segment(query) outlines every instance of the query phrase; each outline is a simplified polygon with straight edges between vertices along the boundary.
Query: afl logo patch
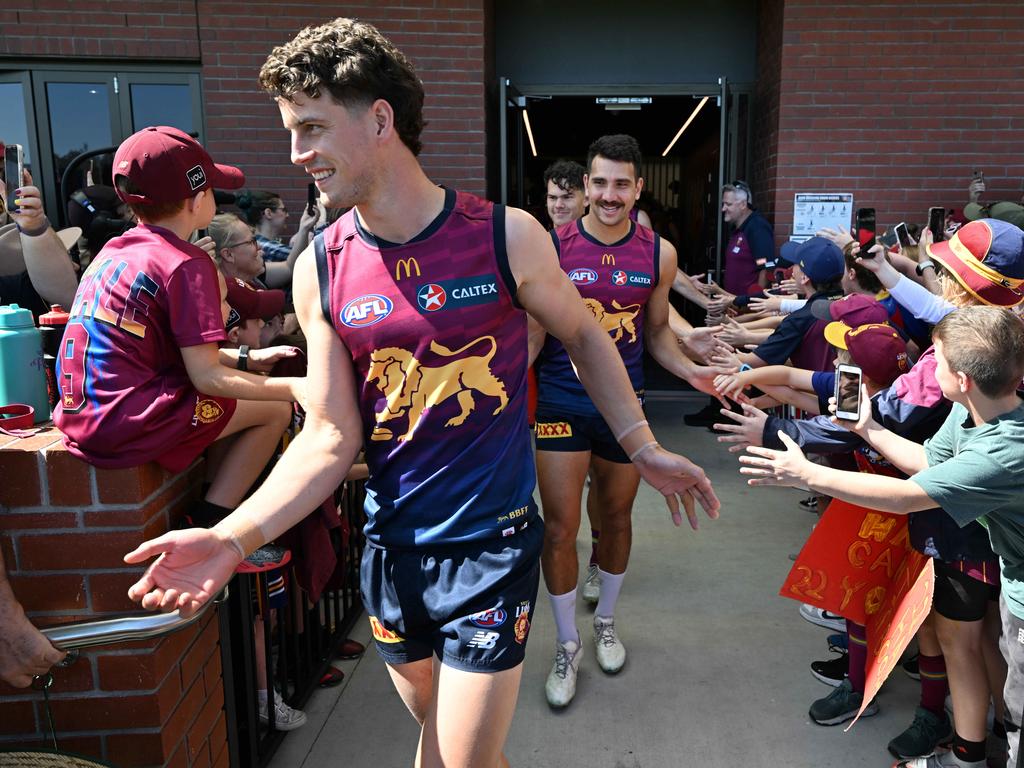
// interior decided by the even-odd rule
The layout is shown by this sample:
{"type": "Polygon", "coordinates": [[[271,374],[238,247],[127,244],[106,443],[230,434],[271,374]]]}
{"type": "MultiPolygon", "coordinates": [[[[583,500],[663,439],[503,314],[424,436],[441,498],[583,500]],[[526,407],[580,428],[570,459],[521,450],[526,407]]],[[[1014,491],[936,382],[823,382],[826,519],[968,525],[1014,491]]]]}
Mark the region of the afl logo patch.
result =
{"type": "Polygon", "coordinates": [[[427,312],[431,312],[439,310],[443,308],[447,301],[447,294],[444,288],[437,284],[430,283],[419,287],[417,294],[417,301],[420,309],[427,312]]]}
{"type": "Polygon", "coordinates": [[[626,272],[621,270],[617,270],[612,273],[612,283],[617,286],[626,285],[628,277],[626,272]]]}
{"type": "Polygon", "coordinates": [[[569,274],[569,278],[574,284],[581,285],[589,285],[595,283],[598,279],[598,274],[594,270],[585,268],[573,269],[569,274]]]}
{"type": "Polygon", "coordinates": [[[503,609],[498,608],[485,611],[472,615],[469,619],[472,624],[478,627],[485,628],[491,628],[500,626],[505,623],[507,616],[507,612],[503,609]]]}
{"type": "Polygon", "coordinates": [[[385,319],[393,311],[393,303],[387,297],[375,294],[368,294],[349,301],[342,309],[339,316],[340,321],[347,327],[356,328],[371,326],[385,319]]]}

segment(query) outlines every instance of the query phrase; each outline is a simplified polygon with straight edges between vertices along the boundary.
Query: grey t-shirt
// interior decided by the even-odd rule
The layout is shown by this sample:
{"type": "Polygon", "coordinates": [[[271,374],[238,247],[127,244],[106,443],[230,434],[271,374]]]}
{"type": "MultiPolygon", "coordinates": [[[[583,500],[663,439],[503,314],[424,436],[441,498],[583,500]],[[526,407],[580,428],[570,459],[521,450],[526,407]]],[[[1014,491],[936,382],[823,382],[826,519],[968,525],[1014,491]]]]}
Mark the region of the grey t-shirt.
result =
{"type": "Polygon", "coordinates": [[[924,444],[928,468],[910,477],[962,527],[976,519],[988,529],[994,552],[1000,556],[1003,595],[1011,612],[1024,620],[1024,402],[1017,408],[977,427],[964,405],[955,404],[940,430],[924,444]]]}

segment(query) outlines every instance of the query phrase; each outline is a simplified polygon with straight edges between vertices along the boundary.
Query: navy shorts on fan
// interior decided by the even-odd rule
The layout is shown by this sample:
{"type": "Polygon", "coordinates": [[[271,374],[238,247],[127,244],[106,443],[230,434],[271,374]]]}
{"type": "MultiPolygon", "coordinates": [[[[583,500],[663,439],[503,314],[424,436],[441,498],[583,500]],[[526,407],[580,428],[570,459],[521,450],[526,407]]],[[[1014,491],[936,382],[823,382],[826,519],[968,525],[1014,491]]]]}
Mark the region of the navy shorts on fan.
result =
{"type": "Polygon", "coordinates": [[[536,410],[535,423],[536,447],[538,451],[568,452],[587,451],[600,458],[616,463],[628,464],[632,462],[623,450],[605,421],[601,416],[582,415],[560,411],[541,405],[536,410]]]}
{"type": "Polygon", "coordinates": [[[543,543],[544,525],[533,504],[524,521],[512,521],[505,537],[426,551],[385,549],[367,543],[361,565],[361,595],[369,617],[377,651],[387,664],[398,665],[437,656],[445,665],[469,672],[497,672],[517,667],[523,660],[539,583],[539,561],[543,543]]]}

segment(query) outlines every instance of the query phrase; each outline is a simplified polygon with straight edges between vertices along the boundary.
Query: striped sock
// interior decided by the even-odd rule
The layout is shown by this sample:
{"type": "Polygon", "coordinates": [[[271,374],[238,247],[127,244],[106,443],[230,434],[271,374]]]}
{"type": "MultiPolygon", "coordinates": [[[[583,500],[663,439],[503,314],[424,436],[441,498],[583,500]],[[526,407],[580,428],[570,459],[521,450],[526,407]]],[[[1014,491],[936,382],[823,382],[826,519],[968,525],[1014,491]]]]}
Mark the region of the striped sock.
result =
{"type": "Polygon", "coordinates": [[[848,674],[853,691],[864,693],[866,684],[866,663],[867,659],[866,626],[847,620],[849,669],[848,674]]]}
{"type": "Polygon", "coordinates": [[[948,689],[946,667],[943,655],[931,656],[920,654],[918,658],[921,688],[920,706],[942,718],[944,711],[944,704],[948,689]]]}

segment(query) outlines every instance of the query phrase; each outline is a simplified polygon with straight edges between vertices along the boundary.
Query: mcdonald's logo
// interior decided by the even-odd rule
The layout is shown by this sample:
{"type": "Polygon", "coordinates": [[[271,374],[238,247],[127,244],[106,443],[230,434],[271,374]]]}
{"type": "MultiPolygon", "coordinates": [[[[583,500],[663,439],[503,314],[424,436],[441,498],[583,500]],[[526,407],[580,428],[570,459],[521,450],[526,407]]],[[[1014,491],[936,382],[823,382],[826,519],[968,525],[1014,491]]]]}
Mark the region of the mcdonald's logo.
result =
{"type": "Polygon", "coordinates": [[[614,266],[616,263],[615,254],[605,253],[602,256],[602,265],[610,265],[614,266]]]}
{"type": "Polygon", "coordinates": [[[411,257],[406,259],[401,259],[396,263],[395,270],[395,278],[397,282],[403,279],[402,273],[404,272],[404,278],[410,278],[414,270],[416,277],[421,277],[421,270],[415,257],[411,257]]]}

